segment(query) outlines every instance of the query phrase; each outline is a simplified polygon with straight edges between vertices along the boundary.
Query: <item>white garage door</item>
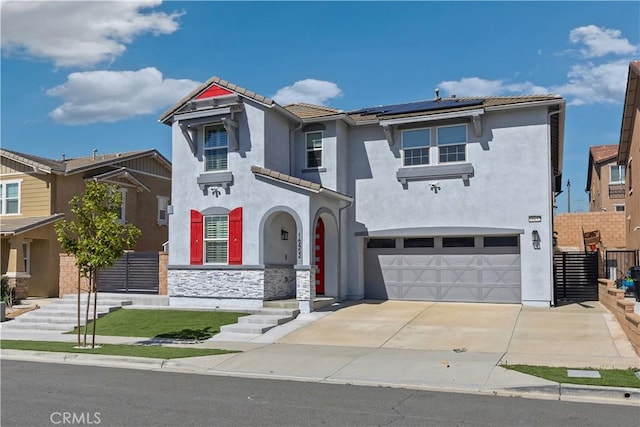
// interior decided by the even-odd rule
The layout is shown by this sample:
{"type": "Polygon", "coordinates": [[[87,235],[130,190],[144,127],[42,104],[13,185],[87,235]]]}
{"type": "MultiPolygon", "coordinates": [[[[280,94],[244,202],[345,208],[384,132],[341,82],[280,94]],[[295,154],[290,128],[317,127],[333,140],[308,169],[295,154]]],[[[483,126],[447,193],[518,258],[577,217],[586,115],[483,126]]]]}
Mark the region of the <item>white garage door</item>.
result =
{"type": "Polygon", "coordinates": [[[498,238],[488,237],[439,238],[427,239],[370,239],[365,250],[365,297],[372,299],[385,299],[472,302],[521,303],[521,282],[520,257],[517,236],[502,236],[498,238]],[[407,241],[422,241],[423,247],[412,247],[407,241]]]}

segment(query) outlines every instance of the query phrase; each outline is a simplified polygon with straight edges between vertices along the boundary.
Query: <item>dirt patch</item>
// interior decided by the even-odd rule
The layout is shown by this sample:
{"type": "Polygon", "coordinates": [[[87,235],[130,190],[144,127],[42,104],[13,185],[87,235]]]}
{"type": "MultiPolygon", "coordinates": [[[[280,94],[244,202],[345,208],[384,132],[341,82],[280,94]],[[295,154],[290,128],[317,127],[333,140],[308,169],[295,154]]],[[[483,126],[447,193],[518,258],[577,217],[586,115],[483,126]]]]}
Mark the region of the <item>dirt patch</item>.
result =
{"type": "Polygon", "coordinates": [[[22,308],[18,306],[8,307],[6,307],[6,318],[9,319],[13,319],[21,315],[30,311],[35,310],[41,308],[37,305],[33,306],[25,307],[22,308]]]}

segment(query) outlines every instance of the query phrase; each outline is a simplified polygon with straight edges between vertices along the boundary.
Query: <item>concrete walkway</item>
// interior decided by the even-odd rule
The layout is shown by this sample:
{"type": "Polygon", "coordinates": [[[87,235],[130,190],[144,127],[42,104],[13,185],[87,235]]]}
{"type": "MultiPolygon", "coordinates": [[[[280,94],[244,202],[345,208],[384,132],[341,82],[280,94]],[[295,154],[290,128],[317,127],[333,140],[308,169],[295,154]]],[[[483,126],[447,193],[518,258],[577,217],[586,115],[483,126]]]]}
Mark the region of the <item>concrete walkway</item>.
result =
{"type": "MultiPolygon", "coordinates": [[[[241,353],[171,360],[148,359],[3,350],[1,358],[195,372],[201,374],[286,379],[345,384],[377,385],[407,388],[539,397],[545,398],[640,405],[640,389],[627,389],[562,385],[502,368],[501,363],[594,368],[639,368],[640,360],[612,315],[597,302],[546,309],[523,307],[515,305],[440,303],[392,301],[377,302],[362,301],[335,305],[323,311],[300,315],[297,319],[260,335],[246,337],[243,341],[220,341],[222,333],[210,340],[189,346],[241,350],[241,353]]],[[[75,341],[75,336],[34,331],[21,333],[0,330],[3,339],[22,339],[75,341]]],[[[148,338],[98,337],[98,343],[137,343],[148,338]]]]}

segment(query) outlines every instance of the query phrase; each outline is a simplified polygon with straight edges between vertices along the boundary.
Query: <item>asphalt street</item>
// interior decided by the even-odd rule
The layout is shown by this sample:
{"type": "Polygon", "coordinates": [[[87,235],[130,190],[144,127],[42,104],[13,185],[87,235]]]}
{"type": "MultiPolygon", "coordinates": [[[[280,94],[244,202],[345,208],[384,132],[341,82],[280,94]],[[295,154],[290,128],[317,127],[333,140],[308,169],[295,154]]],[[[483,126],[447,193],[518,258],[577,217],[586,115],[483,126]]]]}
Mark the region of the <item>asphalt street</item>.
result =
{"type": "Polygon", "coordinates": [[[639,407],[565,402],[558,401],[433,392],[379,387],[370,387],[185,374],[112,368],[12,361],[4,360],[2,366],[1,426],[99,425],[104,426],[377,426],[389,425],[410,426],[458,426],[462,425],[493,426],[637,426],[640,413],[639,407]]]}

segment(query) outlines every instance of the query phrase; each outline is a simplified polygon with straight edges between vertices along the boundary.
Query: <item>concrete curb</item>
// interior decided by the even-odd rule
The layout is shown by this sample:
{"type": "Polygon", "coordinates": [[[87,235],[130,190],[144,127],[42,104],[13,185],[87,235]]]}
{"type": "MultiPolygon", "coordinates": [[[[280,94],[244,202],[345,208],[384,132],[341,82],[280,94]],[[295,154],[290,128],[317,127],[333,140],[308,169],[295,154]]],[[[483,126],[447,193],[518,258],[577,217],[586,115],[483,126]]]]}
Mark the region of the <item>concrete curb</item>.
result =
{"type": "Polygon", "coordinates": [[[542,386],[525,386],[500,388],[492,387],[485,388],[481,386],[457,387],[395,383],[367,380],[336,379],[328,377],[317,377],[285,376],[277,374],[225,371],[180,359],[162,359],[69,353],[3,349],[0,354],[0,359],[45,363],[64,363],[81,365],[135,369],[190,373],[195,374],[247,378],[258,378],[278,380],[375,387],[385,387],[440,392],[527,398],[547,400],[555,400],[636,406],[640,407],[640,389],[554,383],[542,386]]]}

